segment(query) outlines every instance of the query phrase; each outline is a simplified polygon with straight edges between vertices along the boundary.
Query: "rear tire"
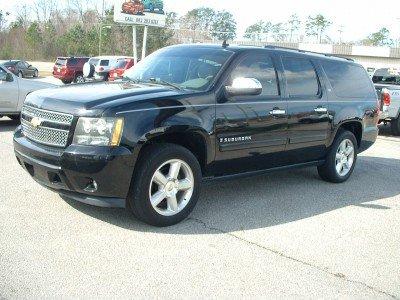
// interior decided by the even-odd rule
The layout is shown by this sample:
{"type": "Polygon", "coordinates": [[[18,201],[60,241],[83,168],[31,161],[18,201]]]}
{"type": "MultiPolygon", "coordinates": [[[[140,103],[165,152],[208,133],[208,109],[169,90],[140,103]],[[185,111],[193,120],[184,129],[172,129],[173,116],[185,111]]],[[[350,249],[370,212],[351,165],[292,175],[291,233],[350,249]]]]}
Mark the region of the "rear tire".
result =
{"type": "Polygon", "coordinates": [[[324,164],[318,167],[318,172],[321,178],[325,181],[335,183],[341,183],[346,181],[351,175],[353,171],[356,164],[358,147],[357,141],[353,133],[349,131],[340,130],[337,135],[334,142],[330,148],[324,164]]]}
{"type": "Polygon", "coordinates": [[[66,80],[61,80],[63,84],[70,84],[71,82],[72,81],[66,80]]]}
{"type": "Polygon", "coordinates": [[[83,78],[83,74],[77,74],[75,77],[74,82],[77,83],[84,83],[85,81],[84,76],[83,78]]]}
{"type": "Polygon", "coordinates": [[[129,194],[127,207],[131,209],[135,217],[148,224],[159,227],[171,226],[180,222],[186,218],[192,211],[196,204],[199,197],[201,182],[202,178],[200,165],[195,156],[187,149],[181,146],[172,144],[156,144],[148,147],[138,163],[133,177],[129,194]]]}
{"type": "Polygon", "coordinates": [[[398,136],[400,135],[400,117],[396,119],[392,119],[391,122],[391,131],[393,135],[398,136]]]}

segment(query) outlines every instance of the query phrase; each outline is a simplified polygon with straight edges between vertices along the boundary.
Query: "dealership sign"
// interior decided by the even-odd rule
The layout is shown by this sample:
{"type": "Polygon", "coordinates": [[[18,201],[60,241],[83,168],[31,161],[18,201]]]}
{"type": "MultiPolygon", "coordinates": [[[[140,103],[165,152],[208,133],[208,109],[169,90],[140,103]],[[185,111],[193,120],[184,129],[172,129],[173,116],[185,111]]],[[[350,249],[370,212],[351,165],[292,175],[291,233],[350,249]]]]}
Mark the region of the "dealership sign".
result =
{"type": "Polygon", "coordinates": [[[114,22],[135,25],[139,25],[161,27],[165,27],[165,23],[166,19],[163,0],[115,0],[114,13],[114,22]]]}

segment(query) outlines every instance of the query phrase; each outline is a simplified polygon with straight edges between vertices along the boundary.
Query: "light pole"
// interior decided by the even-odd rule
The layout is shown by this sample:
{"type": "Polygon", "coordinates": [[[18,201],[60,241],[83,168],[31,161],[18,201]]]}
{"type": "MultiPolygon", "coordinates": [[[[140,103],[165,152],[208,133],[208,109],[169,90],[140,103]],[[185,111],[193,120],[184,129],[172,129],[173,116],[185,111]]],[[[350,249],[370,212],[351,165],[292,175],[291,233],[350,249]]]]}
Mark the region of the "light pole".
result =
{"type": "Polygon", "coordinates": [[[102,38],[102,31],[103,27],[106,28],[111,28],[111,25],[105,25],[101,24],[100,27],[99,43],[99,57],[101,54],[102,38]]]}

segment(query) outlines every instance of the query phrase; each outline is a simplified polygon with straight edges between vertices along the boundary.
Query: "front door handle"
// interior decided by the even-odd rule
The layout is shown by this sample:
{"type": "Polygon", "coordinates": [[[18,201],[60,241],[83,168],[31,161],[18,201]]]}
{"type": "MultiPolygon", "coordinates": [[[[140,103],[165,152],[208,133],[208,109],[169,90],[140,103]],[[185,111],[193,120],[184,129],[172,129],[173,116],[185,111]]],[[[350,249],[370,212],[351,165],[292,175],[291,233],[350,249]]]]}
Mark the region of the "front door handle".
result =
{"type": "Polygon", "coordinates": [[[278,109],[279,108],[275,108],[269,112],[271,114],[269,115],[277,116],[281,116],[286,115],[286,110],[278,109]]]}
{"type": "Polygon", "coordinates": [[[328,112],[328,109],[324,107],[318,107],[313,110],[317,113],[324,114],[328,112]]]}

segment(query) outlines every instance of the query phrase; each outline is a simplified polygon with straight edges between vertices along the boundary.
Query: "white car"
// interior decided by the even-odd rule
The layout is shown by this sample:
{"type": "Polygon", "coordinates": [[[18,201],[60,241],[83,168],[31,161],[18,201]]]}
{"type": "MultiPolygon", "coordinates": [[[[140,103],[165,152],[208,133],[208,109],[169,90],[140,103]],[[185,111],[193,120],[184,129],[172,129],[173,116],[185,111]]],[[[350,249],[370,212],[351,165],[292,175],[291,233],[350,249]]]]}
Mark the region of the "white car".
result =
{"type": "Polygon", "coordinates": [[[35,80],[29,80],[20,78],[8,71],[5,67],[0,65],[0,117],[7,116],[13,119],[18,119],[20,114],[23,103],[27,95],[32,92],[38,90],[48,88],[55,87],[56,85],[35,80]]]}
{"type": "Polygon", "coordinates": [[[117,62],[117,60],[131,58],[124,56],[99,56],[97,57],[93,57],[84,65],[83,70],[83,74],[86,79],[90,79],[101,80],[106,81],[108,78],[110,70],[117,62]]]}

